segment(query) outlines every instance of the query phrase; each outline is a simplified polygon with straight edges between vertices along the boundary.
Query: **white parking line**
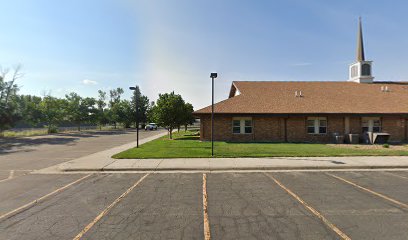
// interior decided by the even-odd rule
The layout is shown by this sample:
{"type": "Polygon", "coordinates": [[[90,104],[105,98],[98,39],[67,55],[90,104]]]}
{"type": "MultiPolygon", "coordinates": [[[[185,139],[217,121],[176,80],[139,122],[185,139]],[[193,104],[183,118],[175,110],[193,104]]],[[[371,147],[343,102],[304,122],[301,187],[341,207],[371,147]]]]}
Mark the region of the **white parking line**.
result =
{"type": "Polygon", "coordinates": [[[208,205],[207,186],[207,176],[204,172],[203,177],[203,209],[204,227],[204,238],[205,240],[209,240],[211,239],[210,228],[208,213],[208,205]]]}
{"type": "Polygon", "coordinates": [[[148,173],[146,174],[136,182],[128,189],[116,199],[106,208],[91,222],[74,238],[74,240],[78,240],[82,238],[84,234],[90,230],[99,220],[103,217],[119,202],[125,197],[137,186],[151,173],[148,173]]]}
{"type": "Polygon", "coordinates": [[[267,177],[271,178],[274,182],[299,202],[307,209],[311,212],[317,217],[325,224],[336,233],[344,240],[351,240],[351,238],[349,237],[332,223],[320,213],[315,209],[312,207],[297,195],[289,189],[279,181],[269,174],[265,173],[264,173],[267,177]]]}
{"type": "Polygon", "coordinates": [[[385,172],[383,173],[389,175],[394,176],[400,178],[407,179],[408,181],[408,177],[399,175],[400,174],[397,174],[389,172],[385,172]]]}
{"type": "Polygon", "coordinates": [[[11,211],[0,216],[0,221],[9,217],[21,211],[29,208],[43,201],[49,197],[58,193],[81,181],[91,176],[93,174],[89,174],[85,176],[60,188],[59,188],[54,191],[43,196],[24,205],[11,211]]]}
{"type": "Polygon", "coordinates": [[[391,198],[385,195],[374,191],[359,185],[355,183],[341,177],[334,175],[335,174],[325,173],[328,175],[332,177],[342,181],[355,187],[365,191],[381,198],[391,202],[400,206],[404,208],[408,209],[408,204],[403,203],[397,200],[391,198]]]}

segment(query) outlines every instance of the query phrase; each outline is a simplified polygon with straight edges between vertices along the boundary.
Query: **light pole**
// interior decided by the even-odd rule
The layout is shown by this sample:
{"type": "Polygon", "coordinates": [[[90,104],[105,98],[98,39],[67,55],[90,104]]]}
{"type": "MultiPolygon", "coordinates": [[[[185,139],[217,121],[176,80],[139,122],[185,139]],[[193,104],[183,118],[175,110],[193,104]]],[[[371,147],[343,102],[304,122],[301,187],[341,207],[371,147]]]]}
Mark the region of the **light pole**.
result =
{"type": "Polygon", "coordinates": [[[210,77],[212,80],[212,97],[211,114],[211,145],[212,149],[211,156],[214,157],[214,79],[217,78],[217,73],[212,73],[211,72],[210,77]]]}
{"type": "Polygon", "coordinates": [[[136,146],[138,149],[139,145],[139,127],[138,110],[138,91],[137,93],[138,86],[134,87],[129,87],[129,89],[135,91],[135,96],[136,118],[136,122],[137,138],[137,146],[136,146]]]}

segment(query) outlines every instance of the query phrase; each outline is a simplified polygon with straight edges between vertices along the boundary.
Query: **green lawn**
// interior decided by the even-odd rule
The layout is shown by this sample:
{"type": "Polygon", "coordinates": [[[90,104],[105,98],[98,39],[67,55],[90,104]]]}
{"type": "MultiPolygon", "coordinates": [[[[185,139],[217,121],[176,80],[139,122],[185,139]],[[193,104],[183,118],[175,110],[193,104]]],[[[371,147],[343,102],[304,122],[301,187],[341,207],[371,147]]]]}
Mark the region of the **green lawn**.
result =
{"type": "MultiPolygon", "coordinates": [[[[391,155],[408,156],[408,151],[399,149],[395,150],[391,148],[368,149],[350,148],[344,148],[332,146],[324,144],[284,143],[243,143],[215,142],[215,157],[287,157],[291,156],[295,157],[316,156],[389,156],[391,155]]],[[[182,158],[211,157],[211,142],[200,142],[198,136],[195,136],[194,132],[182,132],[178,133],[174,133],[174,140],[169,140],[167,136],[160,138],[144,144],[140,145],[139,149],[135,148],[129,149],[112,157],[122,159],[141,158],[182,158]]]]}

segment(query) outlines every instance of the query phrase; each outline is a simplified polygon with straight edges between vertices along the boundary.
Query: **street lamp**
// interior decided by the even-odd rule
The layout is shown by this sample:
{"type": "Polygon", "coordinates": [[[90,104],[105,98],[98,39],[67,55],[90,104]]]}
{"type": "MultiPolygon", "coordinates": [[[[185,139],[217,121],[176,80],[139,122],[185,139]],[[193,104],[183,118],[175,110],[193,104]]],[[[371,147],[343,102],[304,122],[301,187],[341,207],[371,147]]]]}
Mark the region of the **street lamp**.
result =
{"type": "Polygon", "coordinates": [[[138,98],[137,94],[138,94],[136,91],[138,89],[137,85],[136,87],[129,87],[129,89],[135,91],[135,98],[136,116],[136,122],[137,138],[137,146],[136,146],[138,149],[139,145],[139,127],[138,110],[138,98]]]}
{"type": "Polygon", "coordinates": [[[212,73],[211,72],[210,77],[212,80],[212,97],[211,114],[211,141],[212,151],[211,156],[214,157],[214,79],[217,78],[217,73],[212,73]]]}

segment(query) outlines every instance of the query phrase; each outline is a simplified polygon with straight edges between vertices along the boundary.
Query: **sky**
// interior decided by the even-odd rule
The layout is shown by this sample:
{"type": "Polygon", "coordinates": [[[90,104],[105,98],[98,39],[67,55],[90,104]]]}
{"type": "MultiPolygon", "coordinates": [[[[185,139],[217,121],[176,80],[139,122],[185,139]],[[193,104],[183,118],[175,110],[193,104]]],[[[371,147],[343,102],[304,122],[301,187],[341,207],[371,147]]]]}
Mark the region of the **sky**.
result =
{"type": "Polygon", "coordinates": [[[408,81],[408,16],[406,12],[408,1],[356,0],[271,0],[257,1],[241,0],[67,0],[0,0],[2,4],[0,46],[0,66],[7,69],[21,63],[24,77],[18,80],[21,94],[42,95],[46,93],[58,97],[74,91],[83,96],[97,97],[98,89],[106,91],[121,86],[125,91],[125,99],[132,95],[128,88],[137,84],[143,93],[154,101],[160,93],[175,91],[194,106],[195,110],[211,104],[211,81],[209,77],[211,72],[219,72],[215,84],[215,100],[220,101],[227,98],[232,81],[346,81],[348,76],[348,65],[355,61],[358,16],[362,16],[366,58],[373,61],[373,73],[375,80],[408,81]]]}

